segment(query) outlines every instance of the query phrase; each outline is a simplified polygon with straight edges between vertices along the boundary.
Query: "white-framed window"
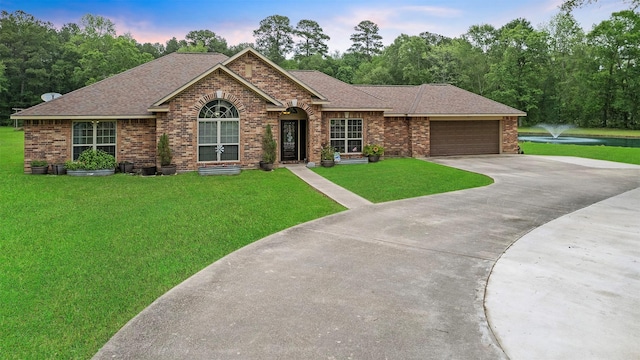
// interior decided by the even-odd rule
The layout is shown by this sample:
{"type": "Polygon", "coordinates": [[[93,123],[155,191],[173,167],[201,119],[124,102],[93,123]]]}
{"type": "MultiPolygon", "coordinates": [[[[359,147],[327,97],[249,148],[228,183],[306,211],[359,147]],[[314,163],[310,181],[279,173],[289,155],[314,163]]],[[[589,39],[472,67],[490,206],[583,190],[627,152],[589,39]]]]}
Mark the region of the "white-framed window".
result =
{"type": "Polygon", "coordinates": [[[362,152],[362,146],[363,142],[362,135],[363,122],[362,119],[330,119],[330,143],[339,153],[358,153],[362,152]]]}
{"type": "Polygon", "coordinates": [[[239,161],[239,114],[237,109],[230,103],[224,100],[217,99],[206,104],[201,110],[198,116],[198,161],[202,162],[211,161],[239,161]]]}
{"type": "Polygon", "coordinates": [[[116,121],[78,121],[72,123],[72,157],[75,161],[83,151],[87,149],[100,149],[116,157],[116,121]]]}

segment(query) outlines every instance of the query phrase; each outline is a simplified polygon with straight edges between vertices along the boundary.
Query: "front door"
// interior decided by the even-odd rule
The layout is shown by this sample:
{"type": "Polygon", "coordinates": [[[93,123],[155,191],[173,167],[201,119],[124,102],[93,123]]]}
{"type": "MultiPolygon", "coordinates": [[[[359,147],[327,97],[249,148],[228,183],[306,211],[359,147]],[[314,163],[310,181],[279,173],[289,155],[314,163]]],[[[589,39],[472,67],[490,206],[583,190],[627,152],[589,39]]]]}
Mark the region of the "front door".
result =
{"type": "Polygon", "coordinates": [[[281,142],[281,161],[299,161],[306,158],[306,150],[305,146],[306,142],[306,120],[282,120],[281,125],[281,132],[280,136],[281,142]]]}

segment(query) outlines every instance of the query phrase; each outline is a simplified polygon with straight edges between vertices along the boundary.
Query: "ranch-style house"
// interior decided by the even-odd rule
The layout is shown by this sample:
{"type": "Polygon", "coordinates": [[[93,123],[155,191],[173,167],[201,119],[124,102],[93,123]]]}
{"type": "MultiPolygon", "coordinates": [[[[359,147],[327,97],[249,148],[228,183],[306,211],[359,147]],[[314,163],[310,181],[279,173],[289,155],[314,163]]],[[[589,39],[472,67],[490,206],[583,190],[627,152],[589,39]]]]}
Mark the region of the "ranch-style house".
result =
{"type": "Polygon", "coordinates": [[[350,85],[318,71],[286,71],[252,48],[248,48],[232,57],[214,53],[173,53],[54,99],[13,114],[10,118],[22,120],[25,137],[25,172],[30,172],[30,160],[43,159],[51,163],[59,163],[76,158],[86,148],[101,149],[115,156],[118,161],[131,161],[138,167],[157,165],[157,142],[162,134],[167,133],[178,171],[190,171],[202,166],[233,164],[248,168],[257,167],[262,155],[261,142],[267,123],[272,126],[278,147],[277,163],[319,161],[323,144],[330,144],[340,152],[342,158],[361,157],[365,144],[379,144],[385,147],[385,156],[403,156],[416,157],[479,154],[518,153],[517,122],[524,112],[450,85],[426,84],[415,86],[384,86],[350,85]]]}

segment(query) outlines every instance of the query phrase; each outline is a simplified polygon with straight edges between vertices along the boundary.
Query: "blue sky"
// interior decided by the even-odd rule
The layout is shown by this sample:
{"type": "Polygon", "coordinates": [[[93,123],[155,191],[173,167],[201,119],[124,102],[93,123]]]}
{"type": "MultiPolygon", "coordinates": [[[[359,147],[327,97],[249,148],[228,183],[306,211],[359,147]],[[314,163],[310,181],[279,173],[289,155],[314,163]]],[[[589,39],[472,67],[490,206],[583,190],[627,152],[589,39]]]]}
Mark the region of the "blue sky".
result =
{"type": "MultiPolygon", "coordinates": [[[[471,25],[487,23],[499,27],[512,20],[521,17],[526,18],[536,27],[549,21],[557,12],[562,0],[498,0],[490,1],[462,0],[432,1],[400,0],[383,1],[377,0],[325,0],[321,1],[261,0],[153,0],[128,1],[120,0],[87,0],[77,1],[55,0],[0,0],[0,9],[10,12],[22,10],[59,27],[66,23],[78,22],[82,15],[89,13],[106,17],[115,22],[117,34],[130,33],[139,42],[165,42],[172,37],[182,39],[191,30],[208,29],[225,38],[230,45],[246,42],[254,42],[253,31],[258,28],[260,20],[275,14],[289,16],[293,27],[299,20],[308,19],[317,21],[331,39],[328,43],[330,51],[345,51],[351,44],[349,37],[354,32],[353,28],[362,20],[370,20],[378,25],[385,45],[389,44],[401,33],[416,35],[425,31],[456,37],[466,32],[471,25]]],[[[585,30],[590,30],[593,24],[609,18],[612,12],[628,8],[621,0],[599,0],[598,2],[577,10],[574,14],[585,30]]]]}

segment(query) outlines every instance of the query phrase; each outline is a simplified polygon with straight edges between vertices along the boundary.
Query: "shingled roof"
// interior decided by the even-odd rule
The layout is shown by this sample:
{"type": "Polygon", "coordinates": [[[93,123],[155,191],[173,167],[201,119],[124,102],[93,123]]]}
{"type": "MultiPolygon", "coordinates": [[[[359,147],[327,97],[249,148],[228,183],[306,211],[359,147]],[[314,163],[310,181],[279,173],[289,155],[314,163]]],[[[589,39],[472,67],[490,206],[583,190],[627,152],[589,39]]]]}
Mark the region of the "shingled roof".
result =
{"type": "Polygon", "coordinates": [[[355,87],[371,95],[384,100],[393,110],[385,112],[385,116],[489,116],[493,115],[508,116],[527,116],[524,112],[476,94],[448,84],[425,84],[417,86],[387,86],[355,85],[355,87]]]}
{"type": "MultiPolygon", "coordinates": [[[[225,68],[225,64],[234,59],[218,53],[173,53],[64,95],[51,101],[34,106],[10,116],[17,119],[102,118],[152,118],[156,116],[150,111],[162,111],[159,103],[175,95],[217,68],[225,68]]],[[[526,116],[524,112],[451,85],[427,84],[416,86],[389,86],[351,85],[318,71],[295,70],[287,72],[281,69],[284,75],[288,73],[322,101],[324,111],[384,111],[386,116],[487,116],[491,115],[508,116],[526,116]]],[[[248,82],[246,85],[276,105],[280,104],[248,82]]],[[[236,74],[230,74],[241,82],[247,81],[236,74]]]]}
{"type": "Polygon", "coordinates": [[[343,82],[319,71],[311,70],[295,70],[289,72],[295,77],[326,97],[330,104],[323,105],[323,110],[338,110],[342,111],[351,110],[366,110],[371,111],[376,110],[380,111],[391,110],[386,101],[381,98],[363,91],[352,85],[343,82]]]}
{"type": "Polygon", "coordinates": [[[63,116],[70,118],[78,117],[85,118],[126,118],[155,117],[148,110],[149,106],[228,58],[226,55],[214,53],[172,53],[101,81],[66,94],[61,97],[46,103],[42,103],[13,115],[20,118],[58,118],[63,116]]]}

